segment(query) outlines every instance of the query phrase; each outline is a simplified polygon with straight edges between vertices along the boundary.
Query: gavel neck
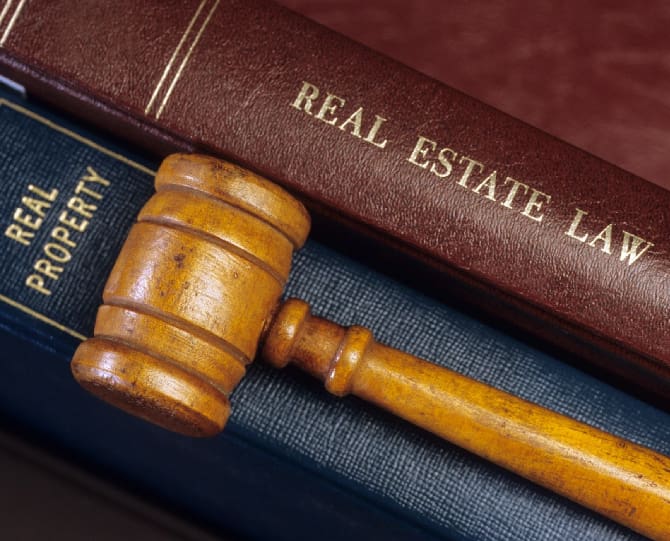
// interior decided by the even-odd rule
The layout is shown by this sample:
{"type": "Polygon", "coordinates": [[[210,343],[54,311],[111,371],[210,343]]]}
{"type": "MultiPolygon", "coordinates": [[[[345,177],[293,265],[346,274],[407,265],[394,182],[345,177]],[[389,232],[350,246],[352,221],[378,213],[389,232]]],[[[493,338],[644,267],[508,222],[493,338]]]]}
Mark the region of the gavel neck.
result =
{"type": "MultiPolygon", "coordinates": [[[[338,381],[344,377],[347,366],[353,367],[352,362],[347,362],[347,336],[353,332],[325,319],[311,316],[308,303],[297,299],[288,299],[278,310],[265,335],[261,356],[272,365],[278,368],[282,368],[291,363],[326,383],[326,387],[330,390],[328,382],[332,380],[338,381]]],[[[367,342],[362,344],[363,350],[358,353],[358,359],[364,352],[367,342]]],[[[332,393],[340,395],[346,394],[348,390],[345,385],[345,391],[332,393]]],[[[371,340],[371,333],[363,329],[367,334],[371,340]]]]}
{"type": "Polygon", "coordinates": [[[343,327],[330,321],[311,315],[308,304],[299,299],[288,299],[279,309],[265,336],[261,357],[277,368],[282,368],[291,363],[322,381],[329,392],[337,396],[343,396],[351,393],[406,418],[392,403],[387,403],[388,396],[384,389],[387,383],[395,379],[406,380],[406,369],[417,365],[421,371],[431,367],[436,370],[445,370],[408,354],[376,342],[370,330],[360,326],[343,327]]]}

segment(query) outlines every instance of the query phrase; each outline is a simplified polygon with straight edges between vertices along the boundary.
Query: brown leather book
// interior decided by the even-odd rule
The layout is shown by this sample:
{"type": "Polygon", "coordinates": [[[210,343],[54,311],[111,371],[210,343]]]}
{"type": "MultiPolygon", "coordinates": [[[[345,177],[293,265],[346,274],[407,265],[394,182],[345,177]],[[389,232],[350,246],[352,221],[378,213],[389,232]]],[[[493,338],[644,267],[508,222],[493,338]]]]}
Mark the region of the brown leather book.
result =
{"type": "Polygon", "coordinates": [[[643,10],[633,3],[620,0],[582,2],[578,0],[538,2],[531,0],[509,0],[494,2],[490,0],[422,0],[409,3],[405,0],[278,0],[281,4],[413,68],[624,169],[669,189],[670,145],[670,70],[666,61],[668,46],[667,29],[670,24],[670,12],[666,0],[646,0],[643,10]]]}
{"type": "Polygon", "coordinates": [[[120,1],[103,5],[92,0],[25,1],[6,2],[0,13],[0,72],[46,100],[155,151],[198,148],[235,160],[278,182],[303,198],[315,212],[407,255],[432,272],[436,288],[467,296],[473,303],[593,363],[603,374],[618,377],[663,402],[670,394],[670,308],[667,303],[670,195],[665,191],[274,4],[262,0],[120,1]]]}

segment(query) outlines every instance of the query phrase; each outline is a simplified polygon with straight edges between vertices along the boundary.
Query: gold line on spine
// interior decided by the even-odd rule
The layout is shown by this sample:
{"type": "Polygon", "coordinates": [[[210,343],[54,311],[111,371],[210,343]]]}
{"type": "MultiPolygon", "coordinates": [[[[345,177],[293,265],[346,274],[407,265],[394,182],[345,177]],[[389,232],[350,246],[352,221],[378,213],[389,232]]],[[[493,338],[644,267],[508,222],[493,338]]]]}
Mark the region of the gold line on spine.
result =
{"type": "Polygon", "coordinates": [[[80,340],[86,340],[87,337],[71,328],[61,324],[54,320],[12,299],[0,294],[0,302],[3,302],[21,311],[22,312],[31,316],[74,337],[80,340]]]}
{"type": "MultiPolygon", "coordinates": [[[[18,5],[11,18],[0,40],[0,47],[4,46],[4,44],[8,37],[25,4],[26,0],[20,0],[18,5]]],[[[3,12],[2,16],[4,17],[5,13],[3,8],[3,12]]]]}
{"type": "Polygon", "coordinates": [[[153,177],[156,175],[156,172],[144,166],[106,148],[96,143],[45,118],[31,111],[4,99],[0,99],[0,106],[6,106],[22,114],[45,125],[54,130],[64,134],[94,149],[153,177]]]}
{"type": "Polygon", "coordinates": [[[156,114],[156,119],[159,119],[173,91],[175,86],[200,39],[205,29],[208,25],[212,17],[220,2],[220,0],[216,0],[208,15],[196,36],[181,64],[174,78],[171,83],[163,100],[156,114]]]}
{"type": "Polygon", "coordinates": [[[0,13],[0,28],[2,25],[2,23],[10,7],[13,2],[13,0],[8,0],[7,2],[0,13]]]}
{"type": "Polygon", "coordinates": [[[180,51],[192,29],[207,1],[208,0],[202,0],[180,40],[167,65],[145,109],[145,114],[148,114],[158,96],[161,89],[180,51]]]}

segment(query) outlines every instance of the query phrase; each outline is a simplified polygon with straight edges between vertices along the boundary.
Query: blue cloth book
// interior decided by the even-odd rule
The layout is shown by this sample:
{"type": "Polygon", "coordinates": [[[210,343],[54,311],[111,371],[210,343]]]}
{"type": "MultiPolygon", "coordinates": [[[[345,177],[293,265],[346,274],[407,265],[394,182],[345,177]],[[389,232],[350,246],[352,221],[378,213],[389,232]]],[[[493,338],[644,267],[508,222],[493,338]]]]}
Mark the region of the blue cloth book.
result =
{"type": "MultiPolygon", "coordinates": [[[[104,282],[136,213],[152,192],[152,173],[159,163],[98,132],[93,132],[40,105],[3,92],[0,97],[0,166],[2,219],[0,293],[0,326],[3,376],[0,380],[0,414],[84,465],[199,521],[213,530],[232,531],[253,539],[282,540],[316,539],[423,540],[631,540],[639,536],[354,398],[337,399],[324,391],[318,382],[293,370],[278,371],[256,362],[231,398],[233,413],[226,432],[205,441],[174,435],[116,411],[83,392],[71,378],[68,362],[78,343],[91,333],[104,282]]],[[[314,313],[347,325],[356,323],[370,327],[381,341],[666,454],[670,454],[670,416],[462,312],[399,283],[322,244],[311,241],[296,256],[287,294],[303,298],[312,304],[314,313]]]]}

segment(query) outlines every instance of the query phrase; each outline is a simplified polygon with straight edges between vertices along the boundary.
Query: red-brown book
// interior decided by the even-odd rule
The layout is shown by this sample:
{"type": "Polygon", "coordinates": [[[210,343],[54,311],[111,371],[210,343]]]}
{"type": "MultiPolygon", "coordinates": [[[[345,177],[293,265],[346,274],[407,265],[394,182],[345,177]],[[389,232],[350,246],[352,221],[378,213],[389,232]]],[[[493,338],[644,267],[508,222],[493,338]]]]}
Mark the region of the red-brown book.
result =
{"type": "Polygon", "coordinates": [[[604,374],[619,376],[661,401],[670,396],[670,308],[667,304],[670,195],[665,191],[274,4],[264,1],[114,1],[7,2],[0,13],[0,73],[26,86],[28,91],[156,151],[198,148],[241,162],[297,193],[316,212],[408,255],[428,268],[439,271],[438,286],[464,291],[476,304],[596,364],[604,374]]]}
{"type": "Polygon", "coordinates": [[[493,2],[489,0],[420,0],[410,3],[402,0],[278,0],[282,4],[340,33],[601,158],[669,190],[670,144],[670,71],[667,60],[670,12],[666,0],[647,0],[642,8],[626,0],[560,1],[508,0],[493,2]]]}

